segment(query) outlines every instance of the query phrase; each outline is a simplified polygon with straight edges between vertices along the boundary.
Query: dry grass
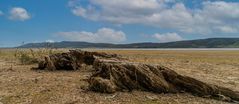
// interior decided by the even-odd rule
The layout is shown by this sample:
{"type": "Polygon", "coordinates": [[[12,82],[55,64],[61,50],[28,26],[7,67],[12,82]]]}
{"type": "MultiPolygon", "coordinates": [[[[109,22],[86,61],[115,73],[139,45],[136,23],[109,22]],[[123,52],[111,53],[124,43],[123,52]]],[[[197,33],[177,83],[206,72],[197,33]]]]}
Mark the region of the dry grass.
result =
{"type": "Polygon", "coordinates": [[[27,64],[32,64],[36,63],[43,58],[44,58],[44,56],[56,53],[58,53],[66,51],[65,49],[51,49],[46,48],[44,49],[0,49],[0,57],[2,60],[16,62],[16,61],[21,63],[22,64],[26,65],[27,64]]]}
{"type": "MultiPolygon", "coordinates": [[[[15,56],[16,50],[14,49],[5,49],[0,51],[0,101],[4,104],[71,104],[88,103],[92,104],[99,103],[131,103],[136,104],[140,103],[153,104],[182,104],[186,103],[191,104],[198,104],[202,103],[211,104],[224,104],[224,102],[196,97],[188,94],[156,94],[148,92],[137,91],[129,92],[119,92],[113,95],[96,93],[92,92],[86,92],[81,88],[88,84],[83,80],[89,77],[90,73],[86,71],[59,71],[55,72],[41,71],[34,71],[30,70],[31,67],[36,66],[35,64],[29,65],[23,65],[18,61],[19,59],[15,56]]],[[[206,82],[212,84],[220,85],[226,87],[239,91],[239,51],[157,51],[135,50],[96,50],[101,51],[120,54],[131,59],[131,61],[165,65],[184,75],[187,75],[206,82]]],[[[22,51],[31,57],[34,55],[35,58],[41,58],[42,56],[50,54],[50,52],[36,49],[32,52],[28,49],[22,51]]],[[[52,50],[54,53],[68,51],[65,49],[60,49],[58,50],[52,50]]]]}

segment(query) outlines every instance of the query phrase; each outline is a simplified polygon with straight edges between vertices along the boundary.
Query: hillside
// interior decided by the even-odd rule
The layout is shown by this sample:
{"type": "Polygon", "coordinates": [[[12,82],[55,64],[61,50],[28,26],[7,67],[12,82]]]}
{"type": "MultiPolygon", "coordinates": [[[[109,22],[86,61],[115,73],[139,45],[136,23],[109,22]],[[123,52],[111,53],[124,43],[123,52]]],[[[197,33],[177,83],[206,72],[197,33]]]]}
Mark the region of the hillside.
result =
{"type": "Polygon", "coordinates": [[[44,42],[45,43],[30,43],[17,47],[20,48],[42,48],[46,47],[63,48],[238,48],[239,46],[239,38],[210,38],[206,39],[190,40],[183,41],[180,41],[164,43],[139,43],[123,44],[119,44],[101,43],[93,43],[83,42],[69,41],[65,41],[52,43],[48,43],[44,42]]]}

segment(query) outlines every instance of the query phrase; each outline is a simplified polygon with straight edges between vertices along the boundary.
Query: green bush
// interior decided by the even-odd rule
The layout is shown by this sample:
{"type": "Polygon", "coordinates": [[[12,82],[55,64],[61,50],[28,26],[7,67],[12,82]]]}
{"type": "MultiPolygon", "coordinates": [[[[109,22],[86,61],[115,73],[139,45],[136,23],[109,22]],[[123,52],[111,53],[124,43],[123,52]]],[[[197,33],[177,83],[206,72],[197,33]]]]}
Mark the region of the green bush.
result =
{"type": "Polygon", "coordinates": [[[22,64],[31,64],[38,63],[38,62],[37,58],[32,57],[29,55],[25,53],[20,54],[20,57],[18,58],[22,64]]]}
{"type": "Polygon", "coordinates": [[[32,51],[24,50],[19,50],[17,49],[14,54],[15,57],[19,60],[21,64],[31,64],[38,63],[38,59],[35,57],[35,53],[31,50],[32,51]]]}
{"type": "Polygon", "coordinates": [[[18,61],[22,64],[34,64],[39,62],[39,60],[40,60],[46,56],[53,54],[62,52],[61,50],[45,49],[16,49],[13,56],[16,58],[14,59],[20,60],[18,61]]]}

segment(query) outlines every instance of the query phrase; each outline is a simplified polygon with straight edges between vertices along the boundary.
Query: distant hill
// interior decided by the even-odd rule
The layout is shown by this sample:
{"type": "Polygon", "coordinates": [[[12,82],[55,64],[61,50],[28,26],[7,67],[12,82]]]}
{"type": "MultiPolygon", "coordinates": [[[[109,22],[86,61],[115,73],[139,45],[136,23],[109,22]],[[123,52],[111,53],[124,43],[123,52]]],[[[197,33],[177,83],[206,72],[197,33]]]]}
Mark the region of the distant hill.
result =
{"type": "Polygon", "coordinates": [[[46,47],[63,48],[239,48],[239,38],[210,38],[208,39],[189,40],[184,41],[180,41],[164,43],[139,43],[123,44],[119,44],[101,43],[96,43],[82,42],[70,41],[66,41],[51,43],[45,43],[47,42],[41,43],[30,43],[17,47],[20,48],[42,48],[46,47]]]}

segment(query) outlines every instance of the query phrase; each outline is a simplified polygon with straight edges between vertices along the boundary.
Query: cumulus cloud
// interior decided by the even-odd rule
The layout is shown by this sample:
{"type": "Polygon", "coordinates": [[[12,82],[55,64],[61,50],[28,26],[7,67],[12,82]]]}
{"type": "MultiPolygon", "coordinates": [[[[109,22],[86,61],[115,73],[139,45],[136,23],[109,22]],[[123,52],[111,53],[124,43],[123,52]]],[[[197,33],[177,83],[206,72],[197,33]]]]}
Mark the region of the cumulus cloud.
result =
{"type": "Polygon", "coordinates": [[[141,21],[143,17],[151,14],[156,10],[161,10],[164,6],[164,5],[161,1],[155,0],[109,0],[89,0],[90,3],[91,4],[86,7],[83,7],[79,5],[74,5],[72,8],[72,12],[78,16],[82,16],[82,17],[97,21],[106,21],[120,24],[137,23],[141,21]],[[82,14],[80,15],[77,14],[82,14]]]}
{"type": "Polygon", "coordinates": [[[169,33],[161,34],[157,33],[153,35],[153,38],[157,38],[155,39],[160,40],[158,41],[163,43],[166,42],[179,41],[183,40],[183,38],[179,35],[176,33],[169,33]]]}
{"type": "Polygon", "coordinates": [[[216,32],[225,33],[233,33],[238,32],[239,28],[239,3],[234,2],[216,1],[210,2],[212,1],[203,1],[200,5],[201,8],[188,8],[181,2],[175,2],[178,0],[89,0],[89,6],[81,6],[79,2],[70,2],[73,14],[77,16],[81,16],[81,17],[95,21],[104,21],[116,24],[139,24],[161,28],[165,29],[169,29],[173,30],[177,32],[190,33],[207,34],[218,33],[216,32]]]}
{"type": "Polygon", "coordinates": [[[102,28],[100,29],[96,32],[95,33],[83,31],[78,32],[78,31],[65,32],[61,32],[57,33],[57,35],[69,40],[74,41],[82,41],[100,43],[118,43],[126,40],[126,36],[124,32],[120,31],[116,31],[112,29],[108,28],[102,28]]]}
{"type": "Polygon", "coordinates": [[[29,13],[28,13],[26,9],[19,7],[15,7],[13,8],[9,11],[10,17],[9,15],[9,19],[14,20],[24,21],[30,19],[31,17],[29,13]]]}

